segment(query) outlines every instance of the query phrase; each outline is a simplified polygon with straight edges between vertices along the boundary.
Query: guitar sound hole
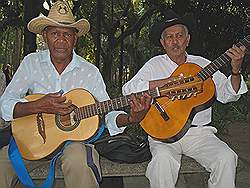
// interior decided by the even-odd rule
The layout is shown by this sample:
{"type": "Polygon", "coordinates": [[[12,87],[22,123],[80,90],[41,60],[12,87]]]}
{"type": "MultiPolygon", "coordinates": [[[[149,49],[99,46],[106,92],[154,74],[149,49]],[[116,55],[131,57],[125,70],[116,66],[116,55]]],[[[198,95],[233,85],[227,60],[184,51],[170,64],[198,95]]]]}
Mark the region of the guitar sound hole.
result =
{"type": "Polygon", "coordinates": [[[76,121],[74,117],[75,117],[75,113],[73,110],[70,114],[64,115],[59,115],[57,114],[55,118],[56,124],[58,128],[64,131],[71,131],[75,129],[79,125],[80,121],[76,121]]]}

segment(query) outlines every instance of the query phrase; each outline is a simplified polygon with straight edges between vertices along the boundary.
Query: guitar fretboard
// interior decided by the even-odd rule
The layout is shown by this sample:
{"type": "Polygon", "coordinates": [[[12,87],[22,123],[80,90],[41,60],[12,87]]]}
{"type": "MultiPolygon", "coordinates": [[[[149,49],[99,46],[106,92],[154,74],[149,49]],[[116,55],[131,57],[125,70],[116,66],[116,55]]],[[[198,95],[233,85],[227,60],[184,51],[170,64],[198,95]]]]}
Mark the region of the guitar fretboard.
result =
{"type": "MultiPolygon", "coordinates": [[[[96,102],[98,103],[88,105],[83,107],[77,108],[75,111],[76,114],[75,115],[76,120],[80,120],[97,115],[105,114],[107,112],[114,110],[120,109],[122,108],[130,105],[131,97],[133,95],[128,95],[126,96],[122,96],[114,99],[101,102],[96,102]]],[[[158,88],[150,90],[149,90],[133,94],[134,95],[137,97],[139,97],[143,95],[145,93],[147,93],[154,98],[159,96],[158,88]]]]}
{"type": "MultiPolygon", "coordinates": [[[[197,73],[197,76],[201,78],[203,81],[209,78],[210,77],[223,66],[227,64],[232,59],[225,53],[222,54],[222,55],[217,58],[208,65],[203,69],[201,71],[197,73]]],[[[248,36],[241,40],[235,45],[238,46],[245,46],[245,47],[249,46],[250,42],[250,35],[248,35],[248,36]]]]}

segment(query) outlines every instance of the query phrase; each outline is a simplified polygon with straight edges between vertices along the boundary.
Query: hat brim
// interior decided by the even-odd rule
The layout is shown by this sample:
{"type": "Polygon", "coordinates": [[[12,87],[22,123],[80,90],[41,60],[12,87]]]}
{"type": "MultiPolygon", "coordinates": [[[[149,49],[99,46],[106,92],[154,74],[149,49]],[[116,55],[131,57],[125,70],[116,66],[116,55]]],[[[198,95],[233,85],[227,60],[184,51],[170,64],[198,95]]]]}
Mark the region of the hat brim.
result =
{"type": "Polygon", "coordinates": [[[89,32],[90,26],[89,22],[85,19],[81,19],[73,23],[65,24],[67,23],[59,23],[51,19],[44,16],[40,16],[38,17],[33,19],[28,23],[28,27],[27,25],[29,31],[37,34],[41,34],[44,29],[49,26],[62,27],[74,28],[78,31],[76,35],[79,37],[89,32]]]}
{"type": "Polygon", "coordinates": [[[181,24],[186,26],[189,30],[190,32],[193,19],[193,16],[191,14],[187,14],[182,17],[177,19],[175,19],[171,21],[162,21],[158,22],[151,27],[149,34],[149,38],[152,43],[157,46],[161,46],[160,40],[162,32],[168,27],[170,27],[174,25],[181,24]]]}

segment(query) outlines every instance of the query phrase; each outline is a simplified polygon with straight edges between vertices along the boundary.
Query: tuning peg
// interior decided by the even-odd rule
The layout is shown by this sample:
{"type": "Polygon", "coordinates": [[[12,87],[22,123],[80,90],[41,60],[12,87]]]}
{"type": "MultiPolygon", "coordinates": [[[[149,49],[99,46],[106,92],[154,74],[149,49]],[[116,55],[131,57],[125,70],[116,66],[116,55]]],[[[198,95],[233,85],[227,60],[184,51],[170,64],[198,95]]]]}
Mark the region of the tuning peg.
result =
{"type": "Polygon", "coordinates": [[[192,96],[192,93],[189,93],[187,96],[188,98],[192,96]]]}
{"type": "Polygon", "coordinates": [[[196,92],[193,94],[195,98],[197,96],[197,92],[196,92]]]}
{"type": "Polygon", "coordinates": [[[181,99],[181,95],[178,95],[177,98],[179,101],[181,99]]]}
{"type": "Polygon", "coordinates": [[[182,73],[180,73],[179,77],[182,78],[184,77],[184,74],[182,73]]]}
{"type": "Polygon", "coordinates": [[[184,94],[182,97],[182,99],[185,99],[187,95],[188,94],[184,94]]]}
{"type": "Polygon", "coordinates": [[[175,96],[172,96],[171,100],[174,101],[175,100],[175,96]]]}

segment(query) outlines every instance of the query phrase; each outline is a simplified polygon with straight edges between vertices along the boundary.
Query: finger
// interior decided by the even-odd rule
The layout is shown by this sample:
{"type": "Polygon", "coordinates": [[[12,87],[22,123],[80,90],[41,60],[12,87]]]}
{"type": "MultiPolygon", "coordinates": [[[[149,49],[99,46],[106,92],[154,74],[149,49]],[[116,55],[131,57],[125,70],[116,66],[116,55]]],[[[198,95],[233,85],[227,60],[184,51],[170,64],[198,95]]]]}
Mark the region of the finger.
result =
{"type": "Polygon", "coordinates": [[[233,49],[229,49],[226,53],[232,60],[233,61],[237,60],[238,59],[242,58],[242,56],[237,52],[233,49]]]}
{"type": "Polygon", "coordinates": [[[226,53],[227,53],[228,56],[232,58],[238,54],[238,53],[235,49],[231,48],[229,49],[228,49],[226,53]]]}
{"type": "Polygon", "coordinates": [[[133,93],[131,96],[131,103],[135,106],[133,107],[138,107],[139,103],[138,105],[139,101],[138,103],[138,97],[137,99],[133,93]]]}
{"type": "Polygon", "coordinates": [[[130,105],[131,109],[131,113],[134,113],[132,114],[137,113],[142,109],[140,108],[142,108],[140,103],[138,102],[136,98],[133,98],[133,100],[131,100],[130,105]]]}
{"type": "Polygon", "coordinates": [[[63,90],[60,90],[60,91],[52,93],[48,93],[47,95],[55,97],[62,96],[63,94],[63,90]]]}
{"type": "Polygon", "coordinates": [[[59,103],[64,103],[66,100],[66,96],[59,96],[55,98],[54,97],[54,102],[59,103]]]}
{"type": "Polygon", "coordinates": [[[151,103],[152,98],[148,93],[144,93],[142,97],[141,102],[143,105],[143,106],[147,108],[151,103]]]}
{"type": "Polygon", "coordinates": [[[57,114],[64,115],[70,114],[72,111],[72,110],[68,108],[66,109],[60,109],[57,113],[57,114]]]}
{"type": "Polygon", "coordinates": [[[72,105],[73,107],[72,103],[68,102],[67,103],[61,102],[63,103],[55,103],[55,107],[59,109],[62,109],[71,108],[72,105]]]}
{"type": "Polygon", "coordinates": [[[232,48],[240,54],[244,54],[246,49],[245,45],[244,47],[243,45],[238,47],[239,46],[233,45],[233,47],[232,48]]]}
{"type": "Polygon", "coordinates": [[[246,48],[243,46],[237,47],[236,45],[232,45],[234,46],[228,50],[228,52],[238,57],[243,57],[245,53],[246,48]]]}
{"type": "Polygon", "coordinates": [[[56,109],[56,112],[61,115],[65,115],[71,113],[75,108],[75,106],[73,105],[68,106],[64,104],[65,105],[58,105],[56,109]]]}
{"type": "Polygon", "coordinates": [[[145,97],[145,101],[147,109],[149,109],[151,105],[152,97],[151,96],[147,94],[145,97]]]}
{"type": "Polygon", "coordinates": [[[240,48],[245,54],[246,50],[246,47],[244,46],[240,46],[240,48]]]}
{"type": "Polygon", "coordinates": [[[140,111],[144,109],[145,104],[145,100],[143,96],[138,97],[136,99],[136,103],[135,104],[137,108],[138,111],[140,111]]]}
{"type": "Polygon", "coordinates": [[[136,112],[136,108],[133,102],[132,101],[131,99],[130,103],[131,113],[136,112]]]}
{"type": "Polygon", "coordinates": [[[72,101],[70,99],[68,102],[64,103],[67,107],[72,107],[73,106],[74,108],[74,105],[72,105],[72,101]]]}

